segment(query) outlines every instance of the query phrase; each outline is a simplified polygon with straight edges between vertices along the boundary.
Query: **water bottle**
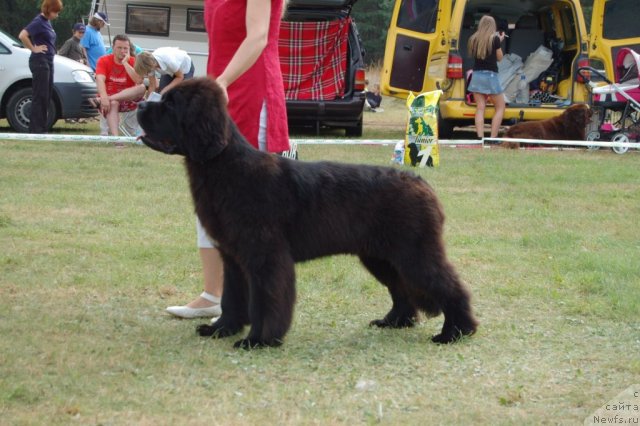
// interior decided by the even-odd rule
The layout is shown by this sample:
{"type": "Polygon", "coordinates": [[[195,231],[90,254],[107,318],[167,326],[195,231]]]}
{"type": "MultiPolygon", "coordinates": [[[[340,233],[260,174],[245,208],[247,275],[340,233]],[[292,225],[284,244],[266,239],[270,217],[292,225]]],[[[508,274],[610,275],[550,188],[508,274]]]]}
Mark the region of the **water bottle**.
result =
{"type": "Polygon", "coordinates": [[[517,88],[516,99],[515,98],[516,104],[529,104],[529,86],[526,79],[524,72],[520,77],[517,88]]]}
{"type": "Polygon", "coordinates": [[[404,162],[404,144],[403,142],[399,142],[395,145],[394,150],[394,154],[392,160],[394,163],[399,164],[403,164],[404,162]]]}

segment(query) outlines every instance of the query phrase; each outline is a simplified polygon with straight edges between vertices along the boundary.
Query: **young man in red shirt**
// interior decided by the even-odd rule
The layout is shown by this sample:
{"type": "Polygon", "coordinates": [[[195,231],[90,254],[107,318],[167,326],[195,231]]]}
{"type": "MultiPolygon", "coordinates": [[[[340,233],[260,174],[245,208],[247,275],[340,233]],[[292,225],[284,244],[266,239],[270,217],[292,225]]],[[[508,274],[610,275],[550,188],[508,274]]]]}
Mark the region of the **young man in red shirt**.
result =
{"type": "Polygon", "coordinates": [[[99,108],[108,123],[109,135],[117,136],[120,119],[119,112],[130,112],[137,109],[137,102],[143,99],[146,89],[141,77],[136,74],[134,70],[135,58],[130,56],[131,44],[129,38],[125,35],[116,35],[113,40],[113,53],[99,58],[96,67],[96,80],[99,97],[93,101],[94,105],[99,108]]]}

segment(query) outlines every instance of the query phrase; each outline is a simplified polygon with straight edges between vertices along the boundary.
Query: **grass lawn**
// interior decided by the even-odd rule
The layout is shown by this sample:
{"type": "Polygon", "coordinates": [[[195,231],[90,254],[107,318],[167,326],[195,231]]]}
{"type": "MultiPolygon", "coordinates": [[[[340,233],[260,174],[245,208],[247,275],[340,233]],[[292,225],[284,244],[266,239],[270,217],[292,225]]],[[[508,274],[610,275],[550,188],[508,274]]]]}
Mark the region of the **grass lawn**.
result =
{"type": "MultiPolygon", "coordinates": [[[[608,151],[519,151],[443,148],[440,168],[415,170],[434,186],[447,211],[446,238],[449,255],[473,293],[475,310],[481,323],[478,335],[452,346],[436,346],[429,341],[442,325],[441,315],[409,330],[369,329],[367,321],[384,316],[391,304],[385,289],[363,270],[355,258],[338,255],[297,266],[298,298],[293,325],[282,348],[246,352],[232,349],[233,339],[213,340],[196,337],[194,329],[202,320],[175,320],[164,313],[165,306],[183,303],[201,291],[201,272],[195,245],[194,219],[182,161],[136,145],[120,150],[101,144],[0,141],[0,424],[100,424],[104,425],[245,424],[577,424],[627,387],[640,382],[640,196],[637,151],[618,156],[608,151]]],[[[302,160],[326,159],[388,165],[393,146],[308,146],[299,147],[302,160]]]]}

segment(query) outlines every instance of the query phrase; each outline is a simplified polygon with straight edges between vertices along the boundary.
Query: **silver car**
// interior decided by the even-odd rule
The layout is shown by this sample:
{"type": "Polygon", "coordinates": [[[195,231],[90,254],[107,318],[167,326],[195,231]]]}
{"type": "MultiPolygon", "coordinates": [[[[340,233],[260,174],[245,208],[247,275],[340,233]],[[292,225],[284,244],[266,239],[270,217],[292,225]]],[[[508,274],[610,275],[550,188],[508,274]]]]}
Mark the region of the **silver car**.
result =
{"type": "MultiPolygon", "coordinates": [[[[6,118],[10,125],[15,131],[24,133],[28,132],[32,93],[32,77],[28,62],[31,52],[22,46],[21,42],[0,30],[0,118],[6,118]]],[[[48,129],[52,127],[58,119],[77,118],[86,118],[96,116],[98,111],[89,104],[88,99],[96,96],[97,90],[93,70],[87,66],[57,54],[54,58],[54,88],[51,102],[49,108],[49,118],[48,129]]]]}

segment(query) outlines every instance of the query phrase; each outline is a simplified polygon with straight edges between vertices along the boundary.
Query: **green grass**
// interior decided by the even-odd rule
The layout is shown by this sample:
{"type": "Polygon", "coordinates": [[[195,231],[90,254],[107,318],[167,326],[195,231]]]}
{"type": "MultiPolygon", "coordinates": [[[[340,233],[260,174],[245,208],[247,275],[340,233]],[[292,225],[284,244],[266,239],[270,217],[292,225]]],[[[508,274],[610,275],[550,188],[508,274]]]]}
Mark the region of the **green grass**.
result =
{"type": "MultiPolygon", "coordinates": [[[[165,306],[186,302],[201,290],[201,272],[195,245],[194,218],[181,159],[162,155],[140,146],[118,150],[107,144],[0,142],[0,424],[325,424],[576,424],[640,378],[640,253],[638,152],[618,156],[610,152],[443,149],[440,168],[415,170],[434,186],[447,211],[446,240],[450,258],[472,290],[475,309],[481,325],[477,335],[453,346],[436,346],[428,340],[442,326],[442,317],[426,320],[412,330],[371,330],[367,322],[385,314],[391,305],[386,290],[371,278],[353,257],[339,256],[297,265],[298,299],[293,325],[282,348],[248,352],[231,349],[234,339],[213,340],[196,337],[194,329],[202,320],[174,320],[163,313],[165,306]]],[[[302,160],[326,159],[388,165],[393,146],[311,146],[299,147],[302,160]]]]}

